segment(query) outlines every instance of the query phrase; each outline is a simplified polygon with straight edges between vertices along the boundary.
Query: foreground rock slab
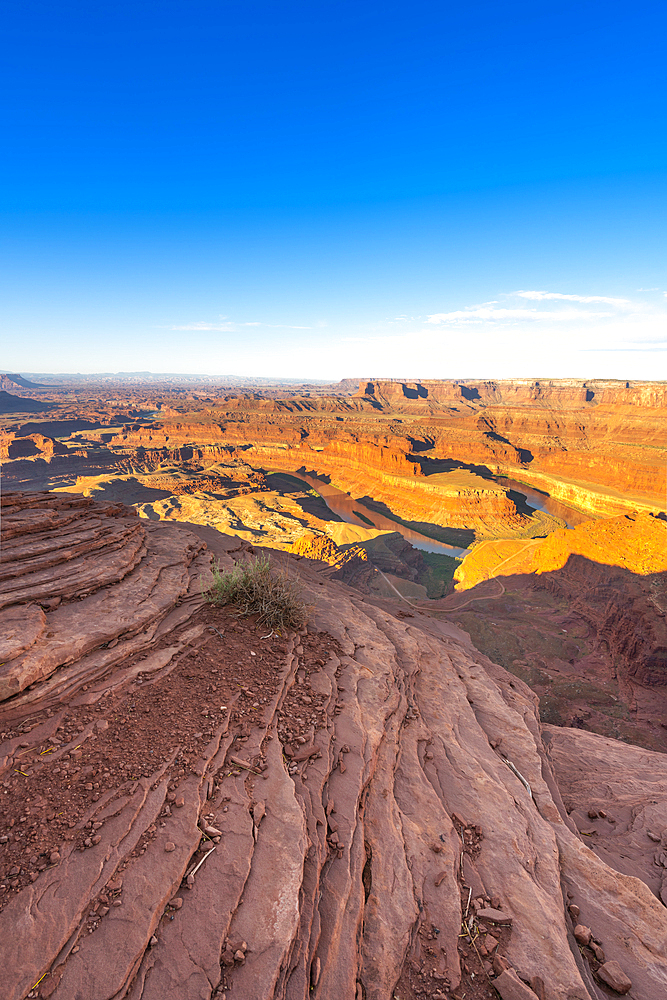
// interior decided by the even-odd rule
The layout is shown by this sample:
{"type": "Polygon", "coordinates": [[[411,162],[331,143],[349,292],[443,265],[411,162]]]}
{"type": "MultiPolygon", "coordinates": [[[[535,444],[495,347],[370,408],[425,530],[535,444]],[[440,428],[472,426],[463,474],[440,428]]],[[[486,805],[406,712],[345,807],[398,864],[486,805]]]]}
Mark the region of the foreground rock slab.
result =
{"type": "MultiPolygon", "coordinates": [[[[476,1000],[597,1000],[608,986],[646,1000],[667,994],[667,909],[642,879],[620,872],[589,849],[566,811],[541,733],[535,697],[523,683],[481,655],[462,631],[421,614],[402,621],[309,565],[299,571],[313,611],[307,630],[283,637],[202,605],[187,571],[202,542],[228,566],[253,554],[208,530],[174,526],[154,525],[154,550],[185,604],[147,612],[140,654],[100,649],[102,612],[79,621],[77,664],[110,651],[119,658],[69,676],[55,703],[52,685],[67,665],[0,705],[0,781],[6,805],[0,829],[0,939],[3,943],[3,991],[8,1000],[51,996],[61,1000],[193,1000],[265,998],[269,1000],[408,1000],[468,995],[476,1000]],[[574,940],[578,924],[591,929],[586,944],[574,940]]],[[[618,766],[632,767],[632,749],[617,743],[618,766]]],[[[64,611],[84,604],[60,601],[64,611]]]]}

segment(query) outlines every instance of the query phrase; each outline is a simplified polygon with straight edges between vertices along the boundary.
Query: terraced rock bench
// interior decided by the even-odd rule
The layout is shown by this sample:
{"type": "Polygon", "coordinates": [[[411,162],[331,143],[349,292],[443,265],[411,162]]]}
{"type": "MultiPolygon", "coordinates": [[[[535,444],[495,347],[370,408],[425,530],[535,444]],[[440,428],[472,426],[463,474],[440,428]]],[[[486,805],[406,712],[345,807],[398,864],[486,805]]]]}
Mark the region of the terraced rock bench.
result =
{"type": "Polygon", "coordinates": [[[199,580],[210,571],[210,561],[204,541],[176,524],[158,532],[150,522],[140,520],[133,509],[120,504],[102,504],[76,495],[47,493],[9,494],[2,496],[0,580],[0,702],[12,697],[15,707],[27,704],[56,704],[59,698],[110,672],[116,664],[151,646],[162,619],[182,601],[191,598],[190,606],[181,613],[187,617],[201,604],[199,580]]]}

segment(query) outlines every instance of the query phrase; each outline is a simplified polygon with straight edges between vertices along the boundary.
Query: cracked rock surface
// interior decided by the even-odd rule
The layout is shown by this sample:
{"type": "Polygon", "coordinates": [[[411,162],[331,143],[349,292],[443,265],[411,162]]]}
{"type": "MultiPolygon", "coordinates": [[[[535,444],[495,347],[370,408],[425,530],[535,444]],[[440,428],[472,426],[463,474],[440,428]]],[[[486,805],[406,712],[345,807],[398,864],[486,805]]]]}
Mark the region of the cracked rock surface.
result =
{"type": "MultiPolygon", "coordinates": [[[[0,705],[0,935],[3,958],[3,996],[15,1000],[31,995],[69,1000],[257,998],[365,1000],[517,997],[574,1000],[613,996],[611,980],[638,1000],[667,996],[667,910],[650,886],[592,851],[564,806],[558,782],[573,796],[565,778],[572,755],[595,757],[589,734],[549,727],[543,739],[534,696],[522,682],[482,656],[458,628],[418,614],[406,622],[310,565],[297,564],[313,613],[302,633],[278,636],[203,602],[198,592],[213,553],[226,568],[253,555],[248,544],[198,526],[135,523],[145,532],[135,561],[129,515],[88,502],[82,516],[128,523],[123,577],[92,590],[85,565],[78,576],[88,596],[59,592],[58,573],[25,603],[7,603],[32,622],[16,658],[32,654],[41,664],[30,687],[12,692],[0,705]],[[588,945],[576,943],[576,925],[591,929],[588,945]]],[[[39,529],[25,534],[49,541],[40,511],[52,512],[49,496],[31,499],[26,509],[39,529]]],[[[617,769],[635,767],[635,749],[607,740],[617,769]]],[[[664,802],[663,783],[655,782],[653,796],[664,802]]]]}

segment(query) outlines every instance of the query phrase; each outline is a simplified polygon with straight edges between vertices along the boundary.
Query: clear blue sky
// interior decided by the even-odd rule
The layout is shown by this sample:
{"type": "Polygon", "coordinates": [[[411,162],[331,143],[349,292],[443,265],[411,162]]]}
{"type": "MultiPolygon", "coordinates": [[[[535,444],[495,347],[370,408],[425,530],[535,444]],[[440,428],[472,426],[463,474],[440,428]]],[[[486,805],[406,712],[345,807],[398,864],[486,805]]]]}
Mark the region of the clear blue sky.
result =
{"type": "Polygon", "coordinates": [[[42,372],[140,370],[330,378],[359,375],[426,377],[554,376],[667,378],[667,8],[663,2],[496,0],[492,2],[257,2],[27,1],[6,5],[0,19],[0,224],[2,370],[42,372]]]}

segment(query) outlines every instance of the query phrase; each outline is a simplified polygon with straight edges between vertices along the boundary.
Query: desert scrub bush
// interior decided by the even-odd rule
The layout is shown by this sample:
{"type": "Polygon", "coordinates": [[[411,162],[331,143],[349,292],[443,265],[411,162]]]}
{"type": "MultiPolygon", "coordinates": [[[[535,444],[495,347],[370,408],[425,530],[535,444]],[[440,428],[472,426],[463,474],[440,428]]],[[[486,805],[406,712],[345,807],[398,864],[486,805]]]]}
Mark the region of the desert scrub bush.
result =
{"type": "Polygon", "coordinates": [[[301,591],[297,580],[289,577],[286,571],[272,572],[269,558],[263,556],[230,571],[221,571],[218,564],[213,567],[213,583],[204,594],[207,601],[214,605],[234,604],[241,616],[257,615],[258,624],[276,631],[299,628],[305,624],[308,616],[308,605],[301,599],[301,591]]]}

